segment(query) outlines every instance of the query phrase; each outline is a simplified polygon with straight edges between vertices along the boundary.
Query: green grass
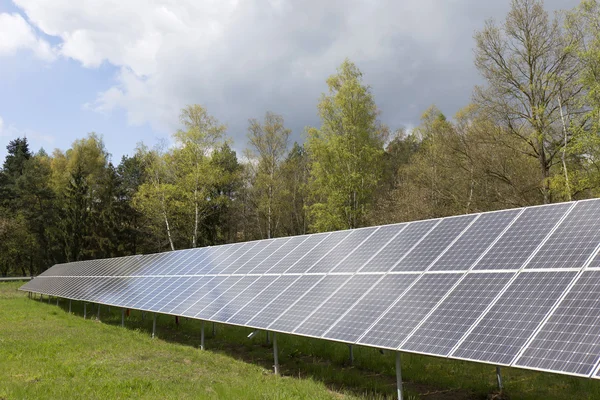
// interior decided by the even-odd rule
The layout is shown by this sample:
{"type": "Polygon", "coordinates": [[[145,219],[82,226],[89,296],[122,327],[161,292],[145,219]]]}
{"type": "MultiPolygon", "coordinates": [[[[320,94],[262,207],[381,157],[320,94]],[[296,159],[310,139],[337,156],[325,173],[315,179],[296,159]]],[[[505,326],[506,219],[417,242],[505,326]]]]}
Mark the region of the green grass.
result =
{"type": "MultiPolygon", "coordinates": [[[[177,327],[173,317],[160,316],[158,320],[158,339],[151,340],[152,318],[141,319],[141,312],[132,312],[126,323],[126,330],[120,327],[120,309],[101,307],[101,321],[95,320],[96,308],[88,305],[88,320],[83,320],[83,303],[73,302],[73,314],[67,313],[68,301],[63,300],[58,308],[54,299],[51,304],[37,300],[29,300],[25,294],[16,290],[22,283],[0,283],[0,399],[128,398],[217,399],[348,399],[395,398],[394,354],[364,347],[354,347],[355,365],[348,365],[348,347],[338,343],[279,334],[280,361],[283,378],[272,374],[272,348],[266,344],[264,332],[251,340],[247,338],[250,329],[217,324],[216,337],[212,338],[210,324],[206,325],[206,351],[199,351],[200,321],[183,319],[177,327]]],[[[408,354],[402,354],[402,360],[406,399],[415,400],[466,400],[485,399],[495,390],[495,366],[408,354]]],[[[512,400],[565,399],[600,399],[600,381],[508,368],[502,368],[506,392],[512,400]]]]}

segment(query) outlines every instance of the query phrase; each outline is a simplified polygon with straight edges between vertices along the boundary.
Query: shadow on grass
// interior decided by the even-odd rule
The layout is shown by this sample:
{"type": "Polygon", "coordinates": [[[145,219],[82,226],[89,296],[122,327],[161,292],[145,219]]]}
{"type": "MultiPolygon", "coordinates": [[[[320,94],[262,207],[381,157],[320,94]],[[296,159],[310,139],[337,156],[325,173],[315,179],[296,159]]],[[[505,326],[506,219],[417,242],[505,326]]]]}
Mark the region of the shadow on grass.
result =
{"type": "MultiPolygon", "coordinates": [[[[396,399],[395,358],[394,352],[386,352],[382,354],[376,349],[354,346],[354,363],[349,362],[349,346],[340,343],[277,333],[280,369],[282,375],[321,381],[333,392],[348,394],[359,398],[396,399]]],[[[207,351],[220,353],[248,363],[258,365],[267,370],[273,371],[273,345],[267,341],[266,332],[262,331],[251,339],[247,337],[253,329],[214,323],[216,334],[213,338],[213,323],[205,321],[205,347],[207,351]]],[[[452,371],[449,371],[448,387],[427,383],[427,366],[420,360],[432,358],[403,353],[404,385],[405,399],[444,400],[466,400],[485,399],[484,389],[477,394],[472,388],[466,389],[455,387],[457,381],[452,379],[452,371]],[[415,374],[414,371],[421,371],[421,375],[415,374]]],[[[178,325],[174,316],[159,314],[157,318],[156,336],[161,340],[184,345],[199,349],[202,321],[180,317],[178,325]]],[[[151,335],[154,314],[131,310],[125,321],[125,328],[139,330],[151,335]]],[[[121,326],[121,308],[100,306],[100,322],[117,326],[121,326]]],[[[71,313],[83,318],[84,307],[82,302],[72,300],[71,313]]],[[[98,304],[88,303],[86,317],[90,319],[98,319],[98,304]]],[[[69,312],[69,300],[60,299],[59,305],[65,312],[69,312]]],[[[40,300],[37,296],[34,300],[56,305],[56,298],[40,300]]]]}

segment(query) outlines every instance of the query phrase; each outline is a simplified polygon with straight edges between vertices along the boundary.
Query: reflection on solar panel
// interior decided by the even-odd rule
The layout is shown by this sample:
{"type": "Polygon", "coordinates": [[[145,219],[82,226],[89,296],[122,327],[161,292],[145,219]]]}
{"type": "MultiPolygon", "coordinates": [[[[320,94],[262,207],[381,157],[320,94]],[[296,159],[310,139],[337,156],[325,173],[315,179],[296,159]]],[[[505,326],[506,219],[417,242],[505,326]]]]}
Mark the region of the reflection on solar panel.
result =
{"type": "Polygon", "coordinates": [[[23,286],[21,290],[98,303],[327,339],[353,344],[551,371],[568,374],[599,377],[600,349],[600,200],[581,201],[350,230],[273,239],[154,254],[85,261],[56,265],[23,286]]]}
{"type": "Polygon", "coordinates": [[[484,274],[468,274],[436,308],[433,312],[407,340],[407,341],[399,347],[403,350],[444,356],[448,354],[461,338],[488,306],[490,302],[504,287],[513,276],[513,273],[488,273],[484,274]]]}
{"type": "Polygon", "coordinates": [[[578,279],[573,287],[537,333],[515,364],[520,366],[587,376],[591,374],[600,357],[600,342],[599,338],[600,316],[600,271],[587,271],[578,279]]]}
{"type": "Polygon", "coordinates": [[[519,351],[547,314],[576,275],[576,272],[533,273],[521,273],[510,285],[451,356],[460,358],[485,361],[497,364],[506,365],[510,364],[519,351]]]}

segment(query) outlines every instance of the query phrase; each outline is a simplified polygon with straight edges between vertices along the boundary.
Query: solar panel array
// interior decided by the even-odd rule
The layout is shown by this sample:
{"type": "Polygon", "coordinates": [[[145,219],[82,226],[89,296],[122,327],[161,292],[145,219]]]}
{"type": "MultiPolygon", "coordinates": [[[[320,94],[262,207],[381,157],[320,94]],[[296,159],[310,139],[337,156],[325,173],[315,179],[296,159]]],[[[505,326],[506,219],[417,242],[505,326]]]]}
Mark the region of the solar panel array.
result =
{"type": "Polygon", "coordinates": [[[257,241],[155,254],[76,262],[56,265],[23,286],[21,290],[72,299],[193,318],[380,348],[600,378],[600,199],[588,200],[350,230],[257,241]]]}

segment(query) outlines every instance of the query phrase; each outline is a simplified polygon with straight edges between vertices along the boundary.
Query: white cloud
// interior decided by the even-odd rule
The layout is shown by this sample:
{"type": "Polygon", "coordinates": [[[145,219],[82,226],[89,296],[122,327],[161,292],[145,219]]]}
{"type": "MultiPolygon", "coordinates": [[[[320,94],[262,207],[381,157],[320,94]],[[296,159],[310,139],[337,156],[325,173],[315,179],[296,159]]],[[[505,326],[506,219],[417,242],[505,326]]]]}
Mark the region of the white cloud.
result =
{"type": "Polygon", "coordinates": [[[46,61],[51,61],[55,59],[55,54],[48,42],[37,37],[33,29],[23,17],[16,13],[12,14],[4,13],[0,13],[0,56],[5,55],[11,55],[22,49],[29,49],[39,58],[46,61]]]}
{"type": "Polygon", "coordinates": [[[503,17],[509,6],[509,2],[481,2],[477,0],[455,0],[451,2],[432,0],[383,1],[359,0],[244,0],[103,0],[13,0],[27,15],[28,20],[41,31],[62,40],[57,51],[89,68],[108,63],[119,68],[116,83],[85,104],[84,108],[107,114],[116,109],[124,109],[131,124],[149,123],[163,131],[173,129],[177,124],[178,110],[187,103],[201,103],[221,120],[230,124],[230,134],[243,139],[247,118],[260,116],[267,110],[283,113],[297,133],[303,125],[315,122],[317,98],[325,89],[324,81],[346,57],[356,62],[375,91],[376,99],[383,110],[382,118],[394,128],[406,121],[417,122],[419,113],[435,101],[445,112],[452,112],[469,101],[471,89],[478,77],[472,63],[473,31],[481,27],[487,17],[503,17]]]}

